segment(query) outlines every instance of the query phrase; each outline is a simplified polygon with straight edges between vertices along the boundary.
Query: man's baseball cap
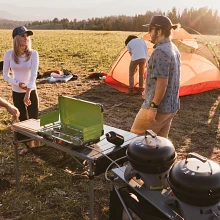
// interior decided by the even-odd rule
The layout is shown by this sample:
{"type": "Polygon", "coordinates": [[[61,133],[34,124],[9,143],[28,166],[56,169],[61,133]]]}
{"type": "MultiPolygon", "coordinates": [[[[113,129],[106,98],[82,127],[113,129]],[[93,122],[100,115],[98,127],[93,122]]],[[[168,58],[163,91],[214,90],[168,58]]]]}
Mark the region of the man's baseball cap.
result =
{"type": "Polygon", "coordinates": [[[149,24],[146,24],[142,26],[151,27],[156,27],[164,29],[172,28],[175,29],[177,28],[177,25],[172,24],[171,20],[167,17],[162,15],[154,15],[149,24]]]}
{"type": "Polygon", "coordinates": [[[13,38],[18,35],[23,35],[21,34],[27,33],[28,36],[33,35],[33,32],[29,30],[27,30],[27,28],[23,26],[19,26],[17,27],[13,30],[12,35],[13,38]]]}

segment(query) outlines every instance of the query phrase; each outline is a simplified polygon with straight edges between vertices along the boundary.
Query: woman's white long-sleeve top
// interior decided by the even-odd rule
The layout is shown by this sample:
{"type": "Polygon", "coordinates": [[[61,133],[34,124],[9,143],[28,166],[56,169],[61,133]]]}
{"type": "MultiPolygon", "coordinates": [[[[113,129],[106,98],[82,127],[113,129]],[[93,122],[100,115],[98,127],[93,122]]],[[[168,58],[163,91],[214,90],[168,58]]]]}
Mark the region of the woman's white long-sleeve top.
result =
{"type": "Polygon", "coordinates": [[[13,50],[10,50],[5,53],[4,57],[3,74],[3,78],[7,81],[12,84],[12,90],[19,93],[23,93],[27,91],[20,88],[19,85],[20,82],[27,84],[27,88],[31,88],[31,90],[37,89],[36,88],[36,81],[39,63],[39,56],[37,51],[33,50],[32,51],[30,59],[26,62],[26,56],[24,55],[20,57],[19,58],[19,64],[15,63],[13,59],[12,58],[12,54],[13,50]],[[12,75],[10,75],[10,67],[12,71],[12,75]]]}

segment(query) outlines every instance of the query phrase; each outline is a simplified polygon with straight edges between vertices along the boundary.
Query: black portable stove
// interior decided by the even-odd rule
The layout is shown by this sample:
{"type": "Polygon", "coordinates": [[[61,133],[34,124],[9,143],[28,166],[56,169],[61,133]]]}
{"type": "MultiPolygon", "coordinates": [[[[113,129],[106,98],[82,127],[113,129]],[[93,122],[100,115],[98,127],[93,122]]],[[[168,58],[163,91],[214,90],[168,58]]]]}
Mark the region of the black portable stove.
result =
{"type": "Polygon", "coordinates": [[[126,153],[130,164],[113,172],[130,186],[132,186],[135,191],[153,205],[167,217],[171,219],[198,220],[220,220],[220,166],[212,161],[195,153],[189,153],[185,160],[180,161],[173,165],[176,155],[175,150],[171,142],[164,138],[155,135],[148,131],[148,136],[135,138],[130,144],[126,153]]]}
{"type": "Polygon", "coordinates": [[[185,160],[180,161],[173,165],[171,168],[164,172],[159,174],[150,174],[144,173],[132,168],[130,164],[120,171],[117,171],[117,175],[124,179],[127,184],[131,185],[130,181],[133,180],[139,185],[139,188],[133,184],[134,189],[149,202],[153,204],[157,208],[172,219],[174,217],[167,215],[170,209],[177,213],[185,220],[220,220],[220,169],[219,165],[210,160],[195,153],[189,153],[185,160]],[[121,174],[123,170],[125,172],[121,174]],[[159,186],[157,187],[151,187],[153,186],[159,186]]]}
{"type": "Polygon", "coordinates": [[[176,158],[176,154],[175,149],[172,143],[168,139],[158,136],[148,129],[145,136],[138,137],[133,140],[129,145],[127,150],[126,155],[130,163],[131,164],[127,166],[124,174],[127,181],[132,178],[136,176],[136,179],[142,179],[146,188],[150,190],[159,190],[168,187],[167,179],[170,169],[176,158]]]}
{"type": "Polygon", "coordinates": [[[170,187],[172,191],[167,198],[167,204],[175,204],[179,208],[182,215],[186,220],[215,220],[220,219],[220,166],[216,163],[198,154],[194,153],[189,153],[185,159],[178,162],[173,166],[169,173],[168,180],[170,187]]]}

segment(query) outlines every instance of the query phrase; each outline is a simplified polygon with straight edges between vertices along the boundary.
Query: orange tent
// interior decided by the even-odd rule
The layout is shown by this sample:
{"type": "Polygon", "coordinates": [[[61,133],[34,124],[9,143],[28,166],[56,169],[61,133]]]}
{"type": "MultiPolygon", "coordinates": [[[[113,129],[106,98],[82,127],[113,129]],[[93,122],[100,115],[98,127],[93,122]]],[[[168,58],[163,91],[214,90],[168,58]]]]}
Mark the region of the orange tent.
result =
{"type": "MultiPolygon", "coordinates": [[[[219,62],[213,50],[209,43],[198,42],[195,38],[182,28],[173,31],[172,36],[172,41],[176,44],[180,51],[181,55],[181,60],[182,64],[181,67],[180,96],[195,94],[215,89],[220,88],[220,77],[219,62]]],[[[128,71],[130,60],[130,56],[126,48],[125,48],[113,65],[107,76],[104,80],[105,82],[114,88],[122,92],[127,92],[129,83],[129,75],[128,71]]],[[[148,32],[143,38],[145,39],[148,49],[149,54],[150,56],[153,50],[153,45],[149,42],[150,37],[148,32]]],[[[134,78],[135,83],[135,87],[139,88],[138,87],[138,71],[136,71],[134,78]]]]}

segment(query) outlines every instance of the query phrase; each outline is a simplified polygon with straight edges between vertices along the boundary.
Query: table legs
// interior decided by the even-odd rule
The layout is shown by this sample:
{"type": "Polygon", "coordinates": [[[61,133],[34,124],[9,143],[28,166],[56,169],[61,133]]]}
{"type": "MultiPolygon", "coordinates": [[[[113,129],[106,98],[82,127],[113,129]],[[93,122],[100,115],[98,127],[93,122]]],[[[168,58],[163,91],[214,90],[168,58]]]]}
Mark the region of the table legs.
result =
{"type": "Polygon", "coordinates": [[[16,143],[14,141],[13,143],[15,158],[15,171],[16,185],[17,189],[21,188],[20,187],[20,177],[19,168],[18,153],[18,147],[16,143]]]}
{"type": "MultiPolygon", "coordinates": [[[[89,176],[88,174],[89,180],[89,218],[90,220],[94,220],[94,177],[93,166],[93,162],[89,161],[89,176]]],[[[19,158],[18,149],[18,143],[16,134],[14,131],[14,138],[13,145],[15,157],[15,170],[16,186],[18,190],[20,187],[20,178],[19,163],[18,156],[19,158]]]]}
{"type": "Polygon", "coordinates": [[[121,195],[120,194],[119,190],[117,188],[115,184],[114,186],[113,186],[115,191],[117,195],[120,200],[120,201],[124,208],[128,216],[129,220],[133,220],[133,218],[131,214],[124,201],[121,195]]]}
{"type": "Polygon", "coordinates": [[[90,220],[93,220],[94,218],[94,181],[93,166],[92,162],[89,162],[89,206],[90,216],[90,220]]]}

